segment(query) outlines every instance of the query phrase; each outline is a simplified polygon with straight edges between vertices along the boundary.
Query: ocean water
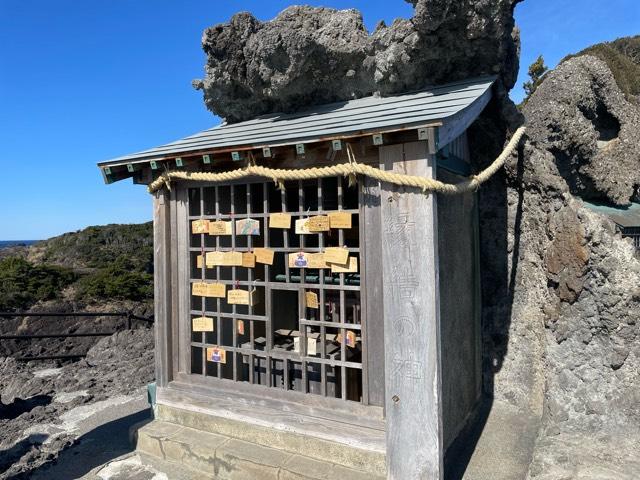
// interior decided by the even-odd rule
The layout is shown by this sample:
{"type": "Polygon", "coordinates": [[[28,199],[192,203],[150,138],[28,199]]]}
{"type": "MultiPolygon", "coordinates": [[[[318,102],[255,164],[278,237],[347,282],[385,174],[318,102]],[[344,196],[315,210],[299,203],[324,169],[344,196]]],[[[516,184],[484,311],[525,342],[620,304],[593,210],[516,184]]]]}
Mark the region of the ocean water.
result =
{"type": "Polygon", "coordinates": [[[0,240],[0,249],[13,246],[20,245],[30,245],[35,243],[39,240],[18,240],[4,241],[0,240]]]}

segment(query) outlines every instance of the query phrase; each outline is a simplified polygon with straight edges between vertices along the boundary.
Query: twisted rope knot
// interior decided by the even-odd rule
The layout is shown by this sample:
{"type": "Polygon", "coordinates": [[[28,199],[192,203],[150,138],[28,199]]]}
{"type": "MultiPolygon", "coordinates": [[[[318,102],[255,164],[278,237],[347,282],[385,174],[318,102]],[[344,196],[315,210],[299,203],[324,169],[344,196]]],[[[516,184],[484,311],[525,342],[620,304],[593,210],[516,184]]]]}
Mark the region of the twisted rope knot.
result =
{"type": "Polygon", "coordinates": [[[498,171],[517,147],[526,130],[524,126],[518,128],[501,154],[484,170],[456,184],[450,184],[431,178],[384,171],[364,164],[358,163],[350,144],[346,147],[348,163],[327,166],[293,170],[275,169],[257,165],[252,153],[249,153],[249,160],[246,167],[239,169],[220,173],[206,172],[169,171],[163,173],[155,180],[149,184],[148,191],[152,193],[164,187],[171,190],[171,180],[185,180],[209,182],[227,182],[237,180],[251,176],[257,176],[272,179],[280,190],[284,190],[284,182],[290,180],[303,180],[332,177],[340,175],[349,179],[349,186],[356,185],[357,175],[367,176],[386,183],[409,187],[419,188],[425,193],[434,192],[448,195],[459,194],[471,191],[475,191],[498,171]]]}

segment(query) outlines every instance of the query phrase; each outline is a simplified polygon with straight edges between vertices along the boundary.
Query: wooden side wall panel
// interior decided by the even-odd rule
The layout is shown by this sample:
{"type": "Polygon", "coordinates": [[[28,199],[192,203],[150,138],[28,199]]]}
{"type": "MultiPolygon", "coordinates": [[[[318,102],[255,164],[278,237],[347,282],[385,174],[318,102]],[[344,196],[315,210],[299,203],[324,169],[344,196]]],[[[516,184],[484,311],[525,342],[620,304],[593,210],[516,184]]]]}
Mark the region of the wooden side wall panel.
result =
{"type": "Polygon", "coordinates": [[[364,255],[362,265],[365,288],[361,290],[364,321],[366,329],[366,368],[368,395],[369,404],[383,407],[385,394],[384,371],[384,324],[382,252],[380,191],[380,182],[364,176],[361,198],[362,225],[361,230],[361,244],[364,255]]]}
{"type": "MultiPolygon", "coordinates": [[[[385,397],[387,460],[387,471],[389,480],[439,480],[443,478],[443,451],[440,350],[440,341],[436,203],[434,195],[426,195],[420,191],[383,183],[381,187],[382,233],[382,256],[384,280],[385,397]]],[[[382,147],[379,152],[383,169],[407,174],[431,177],[435,175],[434,157],[428,154],[427,141],[382,147]]]]}
{"type": "Polygon", "coordinates": [[[153,204],[154,210],[153,220],[154,234],[154,301],[155,323],[155,367],[156,381],[159,387],[165,387],[172,378],[172,312],[171,297],[169,293],[171,278],[171,254],[170,203],[168,193],[159,190],[154,196],[153,204]]]}

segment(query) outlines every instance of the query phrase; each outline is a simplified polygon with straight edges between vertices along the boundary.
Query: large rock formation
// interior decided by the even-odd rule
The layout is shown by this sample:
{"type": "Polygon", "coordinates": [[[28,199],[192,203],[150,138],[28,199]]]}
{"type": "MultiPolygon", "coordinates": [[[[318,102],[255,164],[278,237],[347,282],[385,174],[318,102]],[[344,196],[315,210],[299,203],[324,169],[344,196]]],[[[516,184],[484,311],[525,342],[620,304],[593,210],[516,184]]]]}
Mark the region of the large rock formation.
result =
{"type": "Polygon", "coordinates": [[[637,196],[637,188],[640,183],[638,129],[640,125],[640,111],[637,106],[628,102],[618,86],[606,64],[590,56],[583,56],[567,61],[545,79],[536,93],[535,101],[527,104],[525,109],[528,125],[528,135],[534,145],[541,146],[553,155],[553,162],[546,162],[559,173],[568,183],[571,193],[585,199],[600,201],[616,205],[627,205],[637,196]]]}
{"type": "MultiPolygon", "coordinates": [[[[633,442],[640,440],[640,354],[638,325],[640,262],[630,241],[619,237],[610,221],[585,207],[582,199],[594,199],[623,206],[636,198],[640,163],[640,152],[633,138],[640,129],[639,109],[625,100],[605,62],[589,56],[568,60],[550,74],[524,107],[529,138],[508,164],[506,170],[481,192],[484,316],[488,384],[494,399],[542,417],[542,427],[528,475],[535,479],[580,478],[639,478],[640,462],[633,460],[633,442]]],[[[491,127],[481,122],[474,128],[484,134],[491,127]]]]}
{"type": "Polygon", "coordinates": [[[505,92],[515,84],[518,68],[518,32],[514,29],[513,8],[520,0],[407,0],[415,6],[415,16],[410,20],[398,19],[390,27],[381,23],[371,35],[367,32],[360,13],[356,11],[296,6],[288,8],[271,21],[261,22],[248,13],[238,13],[227,23],[205,29],[202,42],[207,58],[204,79],[194,81],[194,87],[203,90],[206,105],[213,112],[231,122],[237,121],[272,112],[290,112],[314,105],[355,98],[378,92],[388,94],[422,88],[428,85],[484,75],[500,76],[501,91],[505,92]]]}

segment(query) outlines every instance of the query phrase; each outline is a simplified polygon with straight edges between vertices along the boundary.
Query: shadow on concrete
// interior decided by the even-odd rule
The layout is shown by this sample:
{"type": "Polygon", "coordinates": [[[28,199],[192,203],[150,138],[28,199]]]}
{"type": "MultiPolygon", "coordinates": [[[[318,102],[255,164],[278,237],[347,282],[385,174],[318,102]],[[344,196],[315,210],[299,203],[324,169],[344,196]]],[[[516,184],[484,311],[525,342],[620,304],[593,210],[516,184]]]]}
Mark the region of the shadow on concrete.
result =
{"type": "MultiPolygon", "coordinates": [[[[520,256],[520,238],[524,198],[524,188],[519,188],[515,214],[512,219],[514,236],[513,247],[509,249],[508,234],[510,221],[507,178],[504,171],[500,171],[478,191],[480,238],[481,302],[483,382],[482,394],[474,413],[456,439],[447,450],[445,457],[445,480],[477,480],[471,477],[468,468],[475,451],[485,449],[479,442],[489,420],[491,422],[489,436],[495,436],[495,420],[503,415],[502,411],[494,412],[494,377],[501,369],[507,353],[517,270],[520,256]]],[[[500,154],[507,139],[507,126],[498,119],[502,118],[498,103],[493,100],[468,131],[468,137],[472,163],[476,171],[482,170],[500,154]]],[[[522,186],[524,173],[522,145],[518,151],[515,185],[522,186]]],[[[497,480],[504,478],[498,474],[494,477],[488,472],[490,478],[497,480]]]]}
{"type": "Polygon", "coordinates": [[[130,440],[129,433],[132,426],[151,420],[151,410],[147,409],[101,425],[81,436],[68,448],[64,450],[56,460],[32,471],[27,478],[32,480],[71,479],[76,479],[81,477],[97,467],[134,450],[134,446],[130,440]]]}

